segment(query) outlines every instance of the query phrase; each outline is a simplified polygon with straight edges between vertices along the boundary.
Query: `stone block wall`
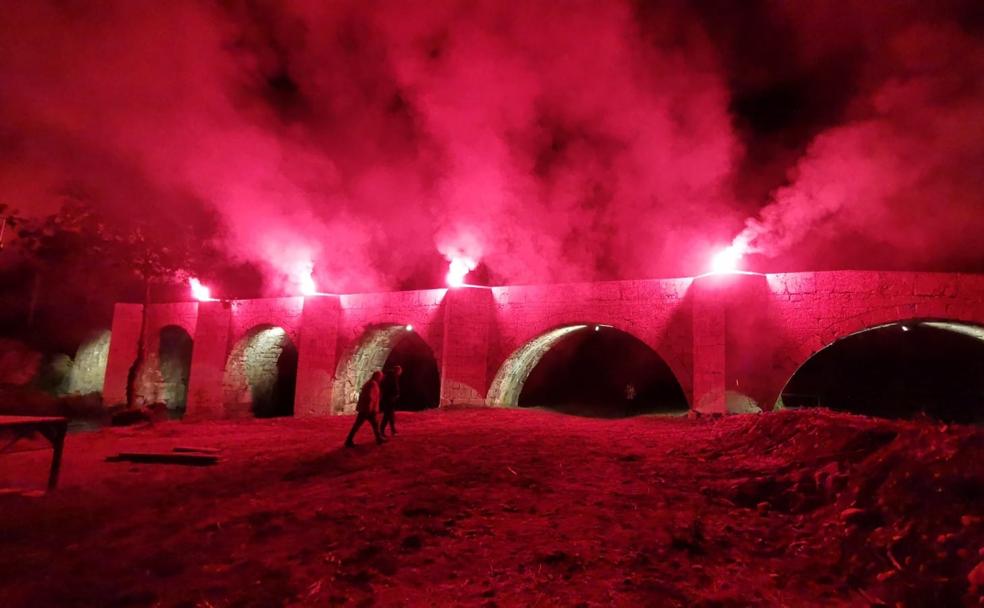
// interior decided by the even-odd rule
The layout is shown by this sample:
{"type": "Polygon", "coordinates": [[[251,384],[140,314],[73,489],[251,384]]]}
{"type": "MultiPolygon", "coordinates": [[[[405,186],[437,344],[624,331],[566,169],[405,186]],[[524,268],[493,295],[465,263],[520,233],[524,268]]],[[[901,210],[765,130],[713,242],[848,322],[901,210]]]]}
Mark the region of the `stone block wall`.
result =
{"type": "Polygon", "coordinates": [[[231,347],[232,309],[231,303],[220,301],[200,302],[194,340],[191,370],[185,419],[221,418],[223,409],[223,384],[227,355],[231,347]]]}
{"type": "Polygon", "coordinates": [[[339,320],[338,349],[341,356],[356,350],[369,328],[393,325],[405,326],[410,324],[414,330],[430,347],[439,361],[441,356],[444,335],[443,312],[446,289],[427,290],[372,294],[344,295],[340,297],[341,315],[339,320]]]}
{"type": "Polygon", "coordinates": [[[99,333],[81,344],[77,350],[69,375],[67,390],[68,394],[84,395],[103,392],[107,366],[111,336],[111,331],[107,330],[99,333]]]}
{"type": "Polygon", "coordinates": [[[278,406],[276,391],[278,384],[290,379],[282,377],[284,373],[296,374],[296,370],[282,370],[282,357],[292,356],[295,346],[285,330],[278,326],[271,327],[263,324],[247,332],[233,347],[227,359],[223,381],[222,418],[243,418],[255,415],[273,415],[278,406]]]}
{"type": "Polygon", "coordinates": [[[782,332],[769,346],[772,357],[770,375],[756,391],[764,405],[772,407],[789,378],[812,356],[835,341],[862,330],[885,324],[916,320],[944,320],[984,327],[984,275],[947,273],[846,271],[774,274],[765,276],[769,294],[764,303],[775,326],[782,328],[782,332]]]}
{"type": "Polygon", "coordinates": [[[354,411],[359,389],[376,369],[381,369],[389,353],[405,332],[412,331],[431,349],[436,361],[440,362],[443,353],[445,329],[443,318],[447,289],[435,289],[392,293],[344,295],[340,297],[340,309],[335,350],[337,354],[336,363],[332,370],[331,413],[350,413],[354,411]]]}
{"type": "MultiPolygon", "coordinates": [[[[729,395],[736,394],[769,410],[793,372],[815,352],[839,338],[874,325],[914,319],[948,320],[984,326],[984,275],[869,272],[822,272],[818,273],[709,275],[696,278],[607,282],[564,285],[442,289],[406,292],[153,305],[153,337],[166,323],[186,327],[194,338],[187,416],[203,418],[224,416],[224,378],[231,354],[249,333],[261,327],[280,327],[299,353],[295,416],[350,412],[353,392],[383,360],[407,324],[433,351],[441,373],[441,403],[483,403],[501,367],[526,345],[557,328],[579,324],[606,324],[632,335],[653,349],[671,368],[692,407],[705,412],[726,412],[729,395]]],[[[103,394],[107,403],[123,401],[127,371],[135,356],[140,326],[140,305],[116,305],[103,394]]]]}
{"type": "Polygon", "coordinates": [[[304,305],[308,298],[297,296],[296,297],[270,298],[243,300],[236,300],[229,302],[230,308],[230,335],[231,344],[237,343],[252,332],[259,328],[276,327],[282,328],[293,344],[298,344],[302,326],[304,305]]]}
{"type": "Polygon", "coordinates": [[[607,282],[542,286],[518,286],[496,287],[491,290],[495,309],[489,337],[488,379],[495,378],[504,362],[525,344],[550,331],[572,324],[610,325],[637,338],[655,351],[670,367],[690,403],[693,397],[693,347],[692,306],[690,292],[692,279],[668,279],[660,280],[607,282]]]}
{"type": "Polygon", "coordinates": [[[162,362],[160,358],[161,334],[166,328],[179,328],[190,337],[194,337],[198,314],[198,302],[180,302],[152,304],[148,309],[145,339],[145,358],[138,372],[135,389],[137,404],[168,403],[173,397],[177,387],[170,386],[162,370],[162,365],[167,365],[172,362],[162,362]]]}
{"type": "Polygon", "coordinates": [[[484,405],[489,382],[487,360],[489,348],[489,335],[493,325],[493,298],[491,288],[460,287],[448,290],[444,303],[444,334],[447,338],[444,343],[440,363],[441,376],[440,405],[484,405]]]}
{"type": "Polygon", "coordinates": [[[125,403],[128,373],[137,356],[139,339],[142,320],[142,307],[138,304],[127,304],[119,303],[115,305],[103,390],[103,402],[108,405],[125,403]]]}
{"type": "Polygon", "coordinates": [[[305,299],[302,316],[302,329],[298,345],[299,354],[294,416],[310,416],[330,414],[334,373],[337,361],[338,328],[341,310],[339,296],[314,296],[305,299]]]}
{"type": "Polygon", "coordinates": [[[724,297],[731,284],[729,277],[710,276],[695,281],[692,290],[692,328],[693,393],[690,403],[693,410],[705,413],[724,413],[726,409],[726,308],[724,297]]]}
{"type": "MultiPolygon", "coordinates": [[[[151,304],[148,310],[145,334],[145,359],[137,375],[135,390],[138,401],[149,402],[159,401],[163,382],[159,369],[158,359],[160,331],[167,326],[179,326],[193,336],[198,318],[198,302],[180,302],[151,304]]],[[[130,369],[137,357],[139,340],[143,318],[143,308],[141,304],[116,304],[111,332],[103,385],[103,402],[107,404],[125,403],[126,397],[126,386],[130,369]]]]}

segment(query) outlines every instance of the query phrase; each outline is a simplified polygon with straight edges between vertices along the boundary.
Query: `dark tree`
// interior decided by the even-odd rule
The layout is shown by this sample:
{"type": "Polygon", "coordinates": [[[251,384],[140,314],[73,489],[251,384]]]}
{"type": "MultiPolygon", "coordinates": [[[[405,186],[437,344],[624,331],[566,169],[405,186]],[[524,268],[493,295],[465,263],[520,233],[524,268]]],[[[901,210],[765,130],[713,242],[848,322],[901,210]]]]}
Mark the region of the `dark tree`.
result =
{"type": "Polygon", "coordinates": [[[111,220],[103,216],[84,200],[70,199],[57,213],[23,225],[18,234],[18,244],[36,271],[28,313],[28,324],[32,324],[43,275],[69,276],[84,283],[83,287],[109,282],[115,283],[119,291],[132,293],[135,286],[140,290],[143,309],[137,356],[128,374],[127,391],[127,405],[134,405],[134,382],[146,356],[146,330],[149,305],[152,301],[154,288],[171,287],[185,283],[189,276],[208,276],[221,258],[213,245],[216,233],[215,224],[177,226],[162,223],[160,219],[136,214],[132,217],[111,220]]]}

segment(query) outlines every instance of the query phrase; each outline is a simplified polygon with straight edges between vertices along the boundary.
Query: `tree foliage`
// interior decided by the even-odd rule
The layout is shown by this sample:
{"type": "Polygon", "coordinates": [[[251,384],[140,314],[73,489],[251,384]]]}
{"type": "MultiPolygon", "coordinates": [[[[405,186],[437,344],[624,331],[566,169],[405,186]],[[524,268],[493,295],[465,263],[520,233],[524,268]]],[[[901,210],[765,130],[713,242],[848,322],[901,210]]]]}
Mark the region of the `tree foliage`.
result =
{"type": "Polygon", "coordinates": [[[58,212],[34,221],[23,222],[18,234],[18,246],[32,262],[48,268],[66,267],[90,276],[104,271],[113,273],[98,278],[104,281],[113,277],[137,279],[142,285],[184,282],[189,274],[200,275],[207,274],[217,258],[214,247],[210,245],[213,236],[194,226],[169,226],[141,216],[111,220],[103,216],[87,203],[74,199],[66,202],[58,212]]]}

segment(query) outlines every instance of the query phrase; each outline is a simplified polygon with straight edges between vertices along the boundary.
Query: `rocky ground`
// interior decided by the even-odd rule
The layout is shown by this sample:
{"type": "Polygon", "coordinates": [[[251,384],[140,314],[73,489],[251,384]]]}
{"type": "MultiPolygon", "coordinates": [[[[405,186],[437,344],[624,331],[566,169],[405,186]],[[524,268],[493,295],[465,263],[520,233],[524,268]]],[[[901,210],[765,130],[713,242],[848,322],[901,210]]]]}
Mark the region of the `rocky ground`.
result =
{"type": "MultiPolygon", "coordinates": [[[[355,450],[340,447],[351,418],[162,424],[73,434],[68,437],[62,483],[57,493],[40,498],[0,494],[0,606],[610,606],[868,606],[984,606],[984,429],[919,422],[885,422],[817,410],[697,420],[653,417],[618,420],[585,419],[536,410],[473,409],[400,414],[398,438],[378,448],[366,428],[355,450]],[[208,467],[105,462],[119,450],[169,450],[177,446],[220,448],[221,463],[208,467]]],[[[36,441],[0,457],[0,485],[41,487],[50,453],[36,441]]]]}

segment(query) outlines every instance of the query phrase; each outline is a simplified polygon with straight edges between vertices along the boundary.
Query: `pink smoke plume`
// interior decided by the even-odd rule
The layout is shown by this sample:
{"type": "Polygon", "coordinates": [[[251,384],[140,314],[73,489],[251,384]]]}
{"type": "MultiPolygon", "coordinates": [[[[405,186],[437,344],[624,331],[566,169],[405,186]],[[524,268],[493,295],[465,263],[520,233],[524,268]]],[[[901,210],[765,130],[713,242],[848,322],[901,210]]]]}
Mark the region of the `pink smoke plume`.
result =
{"type": "MultiPolygon", "coordinates": [[[[459,257],[483,264],[494,282],[548,282],[695,274],[705,270],[710,249],[740,231],[742,217],[752,216],[739,238],[749,251],[784,260],[783,271],[823,265],[861,265],[901,259],[943,264],[975,255],[984,215],[978,212],[984,128],[981,41],[956,18],[958,0],[930,7],[914,2],[836,6],[814,0],[757,7],[785,28],[792,71],[857,48],[858,85],[844,95],[844,108],[781,160],[791,171],[766,204],[736,195],[736,171],[766,172],[745,157],[746,144],[757,135],[737,128],[733,82],[763,78],[757,70],[737,73],[700,3],[657,7],[624,1],[506,3],[494,0],[417,3],[411,12],[386,3],[297,1],[286,3],[206,3],[184,0],[147,6],[118,0],[92,5],[39,0],[11,5],[0,22],[0,194],[19,208],[45,213],[67,197],[84,197],[121,220],[138,213],[161,219],[162,230],[181,230],[194,218],[216,214],[225,253],[262,269],[270,295],[375,290],[439,281],[445,261],[459,257]]],[[[741,22],[724,20],[727,35],[741,35],[741,22]]]]}
{"type": "Polygon", "coordinates": [[[729,125],[726,89],[704,34],[675,13],[663,16],[681,27],[655,45],[627,2],[590,2],[561,9],[547,2],[521,8],[493,1],[436,3],[407,12],[356,3],[299,2],[226,8],[195,2],[170,3],[147,10],[119,0],[97,8],[69,10],[54,2],[23,3],[0,28],[5,50],[0,65],[5,87],[2,115],[28,133],[3,184],[40,206],[68,181],[80,183],[112,213],[150,212],[198,204],[216,208],[225,227],[224,244],[230,254],[264,268],[270,293],[303,292],[301,268],[314,265],[318,287],[330,290],[382,289],[399,284],[440,251],[456,247],[473,260],[484,260],[499,281],[549,281],[681,272],[698,259],[701,244],[712,242],[728,226],[727,183],[737,145],[729,125]]]}
{"type": "MultiPolygon", "coordinates": [[[[788,183],[775,191],[771,202],[750,219],[735,242],[748,244],[748,251],[775,257],[802,257],[826,258],[832,266],[937,266],[980,255],[979,236],[984,227],[980,193],[984,187],[984,114],[980,111],[984,104],[984,42],[948,22],[930,22],[901,10],[890,17],[871,8],[855,7],[834,17],[828,9],[819,9],[811,23],[824,41],[823,31],[847,22],[887,26],[857,34],[880,59],[879,71],[867,74],[862,94],[854,98],[850,120],[819,133],[792,169],[788,183]]],[[[815,40],[806,52],[820,53],[815,40]]]]}
{"type": "Polygon", "coordinates": [[[450,259],[448,272],[446,276],[446,282],[449,287],[460,287],[464,285],[467,274],[476,268],[477,264],[473,259],[461,257],[453,257],[450,259]]]}

